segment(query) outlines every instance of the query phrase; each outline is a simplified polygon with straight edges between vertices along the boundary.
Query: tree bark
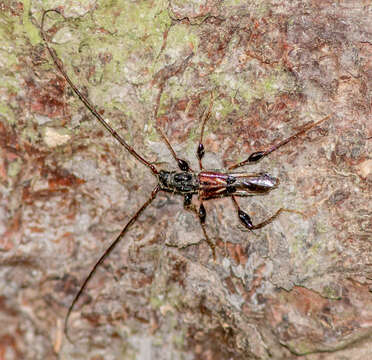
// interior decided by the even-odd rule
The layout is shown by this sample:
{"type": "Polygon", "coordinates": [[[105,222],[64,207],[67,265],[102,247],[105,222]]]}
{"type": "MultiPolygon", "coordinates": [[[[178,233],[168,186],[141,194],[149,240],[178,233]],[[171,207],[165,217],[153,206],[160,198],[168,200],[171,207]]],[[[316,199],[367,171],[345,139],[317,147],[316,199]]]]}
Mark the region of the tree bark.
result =
{"type": "Polygon", "coordinates": [[[260,230],[248,231],[240,224],[233,202],[228,198],[205,201],[207,232],[216,246],[216,263],[194,214],[183,209],[183,197],[161,192],[94,276],[70,318],[69,327],[72,345],[63,336],[63,321],[69,305],[91,267],[149,195],[158,181],[151,172],[123,149],[88,112],[54,66],[41,39],[39,29],[43,7],[35,1],[1,3],[0,132],[1,155],[0,166],[0,322],[0,359],[291,359],[322,360],[371,358],[372,308],[371,281],[372,195],[372,7],[368,1],[317,2],[313,1],[73,1],[65,4],[52,0],[43,6],[60,9],[64,16],[49,14],[45,30],[67,73],[115,130],[146,159],[161,169],[179,169],[154,126],[162,128],[179,157],[188,160],[192,169],[199,169],[196,154],[203,115],[213,94],[212,116],[206,124],[204,142],[206,153],[203,163],[206,169],[224,169],[255,151],[264,150],[299,131],[304,125],[330,115],[329,119],[255,164],[238,171],[268,173],[280,179],[280,185],[268,195],[237,199],[256,225],[282,208],[291,209],[260,230]]]}

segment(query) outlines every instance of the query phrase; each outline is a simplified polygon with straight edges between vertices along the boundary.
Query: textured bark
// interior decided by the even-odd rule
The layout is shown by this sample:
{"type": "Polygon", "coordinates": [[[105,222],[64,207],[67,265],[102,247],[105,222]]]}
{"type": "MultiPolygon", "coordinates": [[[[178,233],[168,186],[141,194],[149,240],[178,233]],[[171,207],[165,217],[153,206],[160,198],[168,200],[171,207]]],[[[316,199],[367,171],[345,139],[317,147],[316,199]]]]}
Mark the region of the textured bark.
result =
{"type": "Polygon", "coordinates": [[[63,319],[75,293],[95,261],[149,195],[156,182],[150,171],[125,152],[87,111],[55,69],[38,33],[42,9],[39,1],[1,1],[0,110],[0,286],[0,359],[293,359],[300,355],[306,360],[371,358],[372,308],[371,282],[372,194],[372,9],[369,1],[91,1],[44,1],[44,9],[59,7],[66,18],[51,14],[45,27],[69,75],[117,131],[148,160],[167,170],[178,168],[155,130],[155,123],[164,130],[180,157],[188,159],[193,169],[198,169],[195,153],[199,137],[200,120],[214,92],[212,116],[206,127],[204,166],[209,169],[221,169],[295,133],[303,125],[331,114],[331,118],[246,171],[264,171],[280,178],[280,187],[268,195],[238,199],[241,206],[257,224],[283,207],[306,214],[282,213],[274,222],[252,233],[243,229],[230,198],[206,202],[208,234],[216,244],[218,261],[214,262],[195,216],[182,208],[183,198],[161,193],[95,275],[71,317],[70,329],[75,345],[63,339],[63,319]]]}

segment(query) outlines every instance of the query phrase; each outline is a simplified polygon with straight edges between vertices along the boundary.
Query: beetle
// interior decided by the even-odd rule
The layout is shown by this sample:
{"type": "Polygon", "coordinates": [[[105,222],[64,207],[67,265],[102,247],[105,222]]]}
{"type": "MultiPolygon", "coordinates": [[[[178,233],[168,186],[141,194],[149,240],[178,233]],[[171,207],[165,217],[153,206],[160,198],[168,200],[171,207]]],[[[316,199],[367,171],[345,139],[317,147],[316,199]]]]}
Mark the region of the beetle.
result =
{"type": "Polygon", "coordinates": [[[252,231],[263,227],[270,223],[283,211],[299,213],[298,211],[282,208],[269,218],[257,224],[253,223],[249,215],[239,207],[237,196],[251,196],[257,194],[266,194],[278,186],[280,180],[267,173],[236,172],[235,169],[257,162],[331,117],[329,115],[318,121],[305,124],[300,131],[265,150],[253,152],[245,160],[232,165],[225,171],[217,170],[213,171],[205,170],[202,163],[205,152],[203,141],[205,125],[211,114],[211,109],[213,102],[212,94],[209,108],[203,116],[200,137],[196,152],[199,163],[199,171],[194,171],[186,160],[178,157],[166,136],[160,128],[156,128],[178,165],[179,171],[160,170],[141,155],[118,134],[99,113],[95,107],[70,79],[54,49],[49,46],[49,41],[44,29],[44,24],[47,13],[54,12],[62,15],[58,9],[51,9],[43,12],[40,29],[42,38],[55,66],[80,100],[104,128],[136,159],[148,168],[157,179],[157,183],[148,198],[129,220],[120,233],[111,243],[99,258],[86,277],[70,305],[66,314],[64,324],[64,331],[67,338],[71,342],[68,333],[68,320],[76,304],[96,270],[108,256],[124,236],[139,216],[153,201],[160,191],[167,192],[184,197],[184,207],[197,215],[206,241],[211,249],[214,260],[216,260],[215,246],[208,236],[205,228],[206,212],[203,202],[212,199],[224,197],[230,197],[237,211],[240,221],[248,230],[252,231]],[[192,196],[197,196],[199,201],[198,209],[192,202],[192,196]]]}

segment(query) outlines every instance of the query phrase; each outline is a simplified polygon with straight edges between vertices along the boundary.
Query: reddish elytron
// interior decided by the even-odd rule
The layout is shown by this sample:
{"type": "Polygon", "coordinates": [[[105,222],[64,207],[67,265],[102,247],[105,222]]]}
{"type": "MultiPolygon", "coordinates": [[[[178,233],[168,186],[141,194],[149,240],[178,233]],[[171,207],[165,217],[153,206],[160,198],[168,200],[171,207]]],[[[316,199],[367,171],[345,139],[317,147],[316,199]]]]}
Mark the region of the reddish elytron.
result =
{"type": "Polygon", "coordinates": [[[266,173],[260,173],[232,172],[231,170],[249,164],[255,163],[284,145],[301,135],[330,117],[330,115],[317,122],[307,124],[300,131],[266,150],[252,153],[246,160],[228,167],[228,172],[212,171],[205,171],[201,162],[204,155],[203,137],[206,121],[210,117],[213,98],[210,103],[209,109],[203,117],[200,139],[196,152],[199,162],[200,172],[196,172],[191,169],[188,162],[178,157],[161,129],[157,129],[177,163],[181,171],[171,171],[159,170],[136,151],[105,121],[90,102],[71,81],[55,51],[49,47],[47,38],[44,28],[45,15],[49,12],[56,12],[60,14],[59,10],[46,10],[42,15],[41,34],[47,49],[53,60],[54,64],[79,98],[94,116],[106,129],[131,155],[150,169],[158,182],[145,203],[141,206],[124,227],[121,232],[100,257],[88,274],[72,302],[65,317],[64,331],[68,340],[68,319],[75,305],[97,268],[112,251],[138,217],[155,198],[159,191],[164,191],[184,196],[184,208],[197,214],[206,240],[211,249],[214,260],[216,259],[215,246],[207,235],[205,226],[206,212],[202,201],[222,197],[230,197],[237,210],[240,221],[249,230],[259,229],[273,221],[282,211],[297,212],[292,210],[281,208],[272,216],[259,224],[253,224],[250,216],[239,207],[236,197],[267,193],[278,186],[279,180],[266,173]],[[192,203],[192,195],[197,195],[200,204],[198,209],[192,203]]]}

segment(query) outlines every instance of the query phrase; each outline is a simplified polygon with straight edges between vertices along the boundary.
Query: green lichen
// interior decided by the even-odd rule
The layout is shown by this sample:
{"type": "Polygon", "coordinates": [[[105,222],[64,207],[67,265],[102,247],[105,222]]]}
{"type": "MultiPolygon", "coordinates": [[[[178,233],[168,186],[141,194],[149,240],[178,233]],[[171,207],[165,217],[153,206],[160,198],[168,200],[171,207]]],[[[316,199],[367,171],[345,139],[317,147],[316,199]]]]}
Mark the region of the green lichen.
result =
{"type": "MultiPolygon", "coordinates": [[[[172,25],[167,8],[169,3],[165,1],[144,1],[139,4],[127,2],[123,3],[110,1],[103,4],[88,16],[82,16],[76,19],[66,19],[58,20],[58,16],[50,22],[63,21],[66,27],[61,29],[54,38],[64,44],[53,46],[64,63],[67,71],[73,82],[82,87],[87,76],[86,70],[94,66],[94,70],[89,77],[89,99],[95,104],[106,109],[106,113],[116,108],[128,118],[138,118],[137,110],[129,100],[123,99],[123,95],[117,95],[112,91],[113,83],[117,84],[119,92],[126,93],[125,82],[141,85],[152,82],[155,73],[164,67],[164,59],[168,56],[170,64],[179,59],[174,58],[174,54],[179,54],[180,48],[197,48],[198,39],[190,27],[181,24],[172,26],[167,39],[167,45],[159,59],[158,55],[164,43],[163,33],[172,25]],[[112,58],[106,63],[101,63],[97,57],[106,53],[112,58]],[[71,40],[65,41],[63,35],[67,28],[71,35],[71,40]],[[84,71],[84,75],[76,74],[77,69],[84,71]]],[[[169,107],[169,98],[177,99],[185,97],[185,88],[176,80],[169,79],[167,83],[167,88],[171,89],[171,95],[165,91],[161,99],[158,115],[164,114],[169,107]]],[[[145,105],[154,102],[154,93],[158,91],[157,86],[149,87],[139,86],[138,91],[138,100],[145,105]]],[[[125,139],[130,140],[128,133],[125,139]]],[[[148,119],[148,123],[154,120],[148,119]]]]}
{"type": "Polygon", "coordinates": [[[159,103],[158,111],[157,115],[159,116],[164,115],[167,111],[168,107],[168,103],[171,98],[171,97],[167,92],[163,91],[163,92],[161,95],[159,103]]]}
{"type": "Polygon", "coordinates": [[[179,24],[172,26],[169,32],[167,42],[167,48],[165,51],[165,53],[173,58],[176,56],[174,55],[179,53],[186,48],[192,49],[195,53],[197,50],[200,42],[198,34],[196,31],[196,29],[185,24],[179,24]]]}
{"type": "Polygon", "coordinates": [[[167,3],[164,1],[151,2],[153,1],[144,1],[140,3],[134,3],[126,2],[118,4],[100,7],[94,14],[94,28],[101,27],[112,34],[111,35],[102,37],[100,42],[95,41],[96,36],[90,36],[89,44],[93,52],[100,52],[105,51],[110,53],[112,57],[111,62],[105,65],[105,79],[115,81],[119,72],[125,75],[133,81],[134,75],[138,75],[134,82],[139,82],[150,81],[157,70],[156,57],[159,53],[163,43],[163,34],[170,25],[170,19],[167,10],[167,3]]]}
{"type": "Polygon", "coordinates": [[[161,140],[159,135],[155,128],[154,123],[155,122],[151,119],[149,119],[147,125],[147,140],[151,142],[160,142],[161,140]]]}
{"type": "Polygon", "coordinates": [[[302,271],[305,273],[313,272],[318,270],[319,268],[319,266],[318,259],[314,256],[307,258],[305,262],[303,263],[302,267],[302,271]]]}
{"type": "Polygon", "coordinates": [[[289,350],[295,354],[300,355],[305,355],[310,353],[314,351],[314,344],[310,343],[307,339],[300,340],[302,339],[296,339],[296,340],[288,342],[284,344],[289,348],[289,350]]]}
{"type": "Polygon", "coordinates": [[[271,4],[270,2],[262,1],[256,1],[236,0],[226,0],[223,2],[224,12],[232,13],[236,12],[241,13],[241,7],[245,7],[249,9],[251,15],[255,17],[263,17],[267,15],[271,8],[271,4]],[[235,8],[236,10],[233,9],[235,8]]]}
{"type": "Polygon", "coordinates": [[[322,288],[322,296],[326,298],[336,300],[341,300],[340,289],[334,286],[330,285],[327,285],[322,288]]]}
{"type": "Polygon", "coordinates": [[[29,0],[22,0],[23,5],[23,9],[24,9],[22,18],[23,28],[24,33],[28,38],[31,44],[31,45],[35,45],[39,43],[41,40],[40,33],[39,35],[39,30],[31,21],[30,17],[30,13],[31,1],[29,0]]]}
{"type": "Polygon", "coordinates": [[[224,89],[228,96],[235,97],[237,93],[249,104],[255,99],[268,99],[272,98],[277,94],[281,92],[288,92],[293,90],[294,84],[293,79],[286,72],[276,69],[268,76],[258,80],[246,81],[248,80],[238,75],[222,73],[215,73],[209,77],[210,79],[216,86],[224,89]]]}
{"type": "Polygon", "coordinates": [[[230,97],[236,96],[237,92],[248,104],[252,103],[254,99],[258,98],[262,98],[262,95],[258,93],[256,88],[257,84],[247,81],[243,79],[239,79],[239,77],[232,77],[232,75],[224,75],[220,77],[218,73],[216,78],[220,78],[217,81],[217,85],[225,89],[230,97]]]}
{"type": "Polygon", "coordinates": [[[100,25],[104,29],[121,37],[123,36],[128,37],[136,43],[138,39],[142,39],[145,37],[159,36],[161,37],[166,27],[170,25],[170,19],[167,13],[167,1],[162,0],[154,1],[147,0],[139,2],[124,2],[106,3],[99,7],[94,13],[96,25],[100,25]]]}
{"type": "Polygon", "coordinates": [[[10,163],[8,167],[8,176],[12,178],[13,177],[17,176],[20,171],[21,171],[23,162],[22,161],[22,160],[18,158],[10,163]]]}
{"type": "Polygon", "coordinates": [[[311,247],[311,251],[314,256],[319,254],[323,247],[321,243],[317,242],[311,247]]]}
{"type": "MultiPolygon", "coordinates": [[[[18,52],[24,53],[24,45],[19,46],[24,40],[22,31],[19,31],[20,25],[16,26],[18,18],[11,16],[5,12],[0,12],[0,37],[1,41],[0,56],[1,60],[0,62],[1,84],[6,93],[19,93],[20,89],[20,84],[18,79],[19,69],[18,52]]],[[[0,112],[12,123],[15,121],[13,113],[8,103],[2,103],[1,105],[0,112]]]]}
{"type": "Polygon", "coordinates": [[[36,131],[32,125],[28,126],[26,126],[23,130],[22,128],[21,136],[22,140],[30,141],[31,143],[35,143],[39,138],[40,133],[39,133],[37,129],[36,131]]]}
{"type": "Polygon", "coordinates": [[[13,112],[11,108],[4,103],[2,101],[0,104],[0,116],[4,117],[7,121],[8,123],[13,124],[14,124],[16,120],[13,112]]]}
{"type": "Polygon", "coordinates": [[[218,113],[218,117],[224,120],[225,119],[234,111],[238,111],[239,114],[240,110],[240,107],[236,104],[231,101],[227,98],[222,98],[217,100],[216,101],[215,99],[213,108],[214,108],[216,113],[218,113]]]}
{"type": "Polygon", "coordinates": [[[262,79],[261,81],[257,83],[256,87],[256,91],[259,97],[267,98],[269,97],[273,97],[279,93],[283,92],[287,92],[292,91],[295,85],[291,76],[286,72],[280,69],[276,69],[271,75],[267,77],[262,79]]]}
{"type": "MultiPolygon", "coordinates": [[[[167,89],[163,91],[160,99],[158,111],[158,116],[164,115],[168,112],[171,101],[176,102],[181,99],[185,99],[188,95],[188,91],[183,85],[178,78],[172,76],[167,82],[167,89]]],[[[182,77],[187,77],[187,70],[186,70],[182,77]]]]}
{"type": "MultiPolygon", "coordinates": [[[[110,110],[117,108],[127,116],[132,117],[139,116],[132,110],[133,106],[127,100],[122,101],[122,94],[119,99],[112,91],[113,83],[118,84],[118,91],[126,92],[123,83],[128,82],[141,85],[152,80],[155,72],[163,65],[157,61],[157,57],[163,44],[163,33],[171,24],[167,9],[167,1],[145,1],[140,3],[122,2],[110,2],[101,4],[91,16],[85,16],[72,20],[64,20],[67,30],[72,33],[71,40],[60,45],[53,45],[58,55],[64,62],[68,73],[74,83],[79,84],[87,77],[87,73],[75,75],[70,66],[72,64],[75,70],[80,68],[85,72],[94,65],[94,72],[90,73],[88,78],[90,83],[89,94],[91,101],[110,110]],[[97,57],[103,54],[108,54],[111,58],[109,62],[103,63],[97,57]]],[[[139,87],[139,100],[146,104],[152,101],[155,89],[143,89],[139,87]]],[[[62,37],[57,33],[55,39],[62,37]]]]}
{"type": "Polygon", "coordinates": [[[326,223],[321,222],[317,222],[316,225],[316,230],[317,232],[323,234],[327,234],[330,230],[326,223]]]}
{"type": "Polygon", "coordinates": [[[150,306],[154,309],[159,309],[164,303],[164,299],[162,299],[158,296],[155,293],[155,295],[150,297],[149,302],[150,302],[150,306]]]}
{"type": "Polygon", "coordinates": [[[231,7],[247,5],[247,1],[245,0],[225,0],[223,3],[225,7],[231,7]]]}
{"type": "Polygon", "coordinates": [[[297,236],[299,235],[295,236],[295,240],[290,243],[290,252],[295,258],[299,254],[299,250],[301,247],[304,241],[303,236],[297,236]]]}

